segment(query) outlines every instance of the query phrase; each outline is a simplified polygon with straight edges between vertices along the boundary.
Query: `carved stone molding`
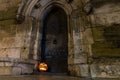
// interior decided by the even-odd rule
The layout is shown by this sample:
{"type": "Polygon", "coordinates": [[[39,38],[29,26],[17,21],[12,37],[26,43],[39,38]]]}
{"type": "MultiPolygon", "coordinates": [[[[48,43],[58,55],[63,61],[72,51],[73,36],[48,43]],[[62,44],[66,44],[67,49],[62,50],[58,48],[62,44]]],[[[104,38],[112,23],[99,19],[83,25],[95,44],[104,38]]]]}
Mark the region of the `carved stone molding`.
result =
{"type": "Polygon", "coordinates": [[[91,0],[90,0],[86,2],[84,6],[84,11],[87,15],[91,13],[93,10],[92,3],[91,5],[91,0]]]}
{"type": "Polygon", "coordinates": [[[25,16],[21,14],[18,14],[17,17],[17,21],[20,25],[23,21],[24,23],[25,17],[25,16]]]}
{"type": "Polygon", "coordinates": [[[38,9],[41,5],[40,2],[41,4],[40,0],[37,0],[39,1],[35,4],[34,8],[38,9]]]}
{"type": "Polygon", "coordinates": [[[70,3],[74,0],[65,0],[69,3],[70,3]]]}
{"type": "Polygon", "coordinates": [[[72,18],[76,19],[77,18],[81,15],[78,14],[80,14],[80,10],[78,9],[74,9],[76,10],[73,10],[71,14],[72,18]]]}

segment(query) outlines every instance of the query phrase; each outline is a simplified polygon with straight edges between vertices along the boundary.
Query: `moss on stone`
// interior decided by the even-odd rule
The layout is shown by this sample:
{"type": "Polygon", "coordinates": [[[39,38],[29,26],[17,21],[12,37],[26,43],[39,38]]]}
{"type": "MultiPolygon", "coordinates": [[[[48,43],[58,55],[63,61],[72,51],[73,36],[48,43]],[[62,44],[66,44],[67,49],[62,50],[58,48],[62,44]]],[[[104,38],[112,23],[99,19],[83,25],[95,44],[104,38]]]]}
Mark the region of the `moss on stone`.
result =
{"type": "Polygon", "coordinates": [[[110,26],[97,26],[94,28],[92,28],[93,38],[94,36],[94,41],[109,41],[120,40],[120,24],[114,24],[110,26]]]}
{"type": "Polygon", "coordinates": [[[112,42],[113,45],[111,45],[117,47],[115,48],[120,48],[120,25],[118,24],[114,24],[108,27],[106,27],[105,26],[104,31],[103,35],[105,39],[108,43],[112,42]]]}
{"type": "Polygon", "coordinates": [[[104,27],[94,27],[96,28],[92,28],[93,36],[95,41],[99,41],[104,40],[104,36],[103,35],[104,31],[104,27]]]}
{"type": "Polygon", "coordinates": [[[120,56],[120,48],[114,48],[116,47],[111,48],[113,47],[109,44],[107,42],[106,44],[94,43],[92,46],[93,55],[96,56],[120,56]]]}
{"type": "Polygon", "coordinates": [[[1,11],[0,14],[0,20],[12,19],[16,18],[16,14],[17,14],[18,7],[11,7],[6,11],[1,11]]]}
{"type": "Polygon", "coordinates": [[[0,26],[0,37],[1,39],[7,37],[15,37],[16,35],[16,26],[12,25],[7,25],[9,26],[0,26]]]}
{"type": "Polygon", "coordinates": [[[120,56],[120,24],[114,24],[110,26],[105,26],[97,27],[92,29],[93,33],[94,40],[94,44],[92,45],[92,49],[94,56],[120,56]]]}
{"type": "Polygon", "coordinates": [[[106,4],[112,4],[110,3],[115,4],[120,3],[120,0],[92,0],[91,2],[94,7],[98,8],[106,4]]]}
{"type": "Polygon", "coordinates": [[[16,23],[15,19],[8,19],[10,20],[6,20],[0,21],[0,25],[3,26],[8,26],[9,25],[16,24],[16,23]]]}

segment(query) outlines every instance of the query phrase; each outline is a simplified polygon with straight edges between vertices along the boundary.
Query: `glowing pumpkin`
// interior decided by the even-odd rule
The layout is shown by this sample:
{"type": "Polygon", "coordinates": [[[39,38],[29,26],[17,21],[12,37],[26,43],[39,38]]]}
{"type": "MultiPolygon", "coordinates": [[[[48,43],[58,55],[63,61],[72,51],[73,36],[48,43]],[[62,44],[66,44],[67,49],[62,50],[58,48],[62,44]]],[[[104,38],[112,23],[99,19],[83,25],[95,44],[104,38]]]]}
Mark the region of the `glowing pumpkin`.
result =
{"type": "Polygon", "coordinates": [[[44,62],[43,62],[39,64],[39,70],[42,72],[44,72],[48,70],[48,65],[44,62]]]}

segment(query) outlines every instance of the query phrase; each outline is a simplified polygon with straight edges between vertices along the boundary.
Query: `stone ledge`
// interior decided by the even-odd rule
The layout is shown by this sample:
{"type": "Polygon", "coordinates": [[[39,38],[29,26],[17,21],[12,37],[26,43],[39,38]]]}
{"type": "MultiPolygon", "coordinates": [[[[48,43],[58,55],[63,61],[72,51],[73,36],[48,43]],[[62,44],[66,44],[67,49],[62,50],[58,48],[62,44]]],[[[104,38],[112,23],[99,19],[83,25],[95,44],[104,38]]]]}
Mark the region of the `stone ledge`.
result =
{"type": "Polygon", "coordinates": [[[119,64],[120,66],[120,57],[108,57],[110,56],[104,57],[97,56],[95,57],[91,57],[91,59],[92,59],[90,64],[105,64],[109,65],[110,64],[114,64],[118,65],[119,64]]]}
{"type": "Polygon", "coordinates": [[[35,62],[35,60],[20,59],[4,58],[0,58],[0,75],[19,75],[23,74],[21,75],[25,74],[29,74],[33,73],[35,62]]]}
{"type": "Polygon", "coordinates": [[[17,59],[9,58],[0,58],[0,62],[6,62],[17,63],[30,64],[35,64],[36,61],[35,60],[25,59],[19,59],[15,58],[17,59]]]}

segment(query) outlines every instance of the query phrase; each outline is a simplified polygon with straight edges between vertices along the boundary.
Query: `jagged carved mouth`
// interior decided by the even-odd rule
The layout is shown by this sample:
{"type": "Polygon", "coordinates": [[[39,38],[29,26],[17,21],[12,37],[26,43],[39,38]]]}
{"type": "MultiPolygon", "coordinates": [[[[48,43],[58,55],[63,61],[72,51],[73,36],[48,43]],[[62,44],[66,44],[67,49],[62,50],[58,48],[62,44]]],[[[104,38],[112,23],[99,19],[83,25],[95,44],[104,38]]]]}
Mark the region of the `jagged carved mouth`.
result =
{"type": "Polygon", "coordinates": [[[39,71],[42,72],[46,72],[48,70],[48,66],[45,62],[41,62],[39,65],[39,71]]]}

